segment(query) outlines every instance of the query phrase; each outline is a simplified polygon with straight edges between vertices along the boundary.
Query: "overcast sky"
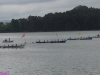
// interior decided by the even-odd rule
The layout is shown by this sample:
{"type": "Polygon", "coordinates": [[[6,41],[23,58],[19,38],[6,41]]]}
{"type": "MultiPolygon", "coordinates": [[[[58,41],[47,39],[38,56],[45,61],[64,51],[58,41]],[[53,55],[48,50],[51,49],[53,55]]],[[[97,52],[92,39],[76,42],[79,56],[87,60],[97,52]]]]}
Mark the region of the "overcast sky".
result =
{"type": "Polygon", "coordinates": [[[84,5],[90,7],[100,8],[100,0],[0,0],[0,21],[5,20],[17,19],[22,18],[26,18],[30,15],[35,16],[43,16],[48,13],[53,12],[51,13],[58,12],[64,12],[70,10],[79,5],[84,5]]]}

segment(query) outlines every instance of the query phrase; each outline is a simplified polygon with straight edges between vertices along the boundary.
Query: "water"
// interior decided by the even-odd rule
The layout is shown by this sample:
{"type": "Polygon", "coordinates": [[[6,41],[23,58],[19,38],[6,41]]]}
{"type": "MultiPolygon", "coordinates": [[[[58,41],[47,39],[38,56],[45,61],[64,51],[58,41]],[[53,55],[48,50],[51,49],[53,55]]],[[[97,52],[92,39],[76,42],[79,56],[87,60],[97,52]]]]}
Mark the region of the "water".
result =
{"type": "Polygon", "coordinates": [[[25,33],[25,37],[23,38],[21,38],[21,37],[23,33],[1,33],[0,36],[0,44],[3,44],[2,41],[3,40],[10,37],[12,41],[13,39],[14,41],[14,43],[22,43],[26,41],[27,45],[23,48],[12,48],[0,49],[0,72],[5,72],[9,71],[9,75],[100,75],[100,38],[95,38],[92,40],[69,40],[65,43],[61,43],[51,44],[50,43],[46,44],[41,44],[31,43],[37,41],[40,39],[41,41],[46,40],[55,40],[58,38],[60,39],[58,40],[66,39],[70,37],[79,37],[94,36],[98,34],[99,34],[100,31],[74,31],[70,32],[41,32],[29,33],[25,33]],[[55,35],[58,34],[58,37],[55,35]],[[77,34],[80,33],[79,35],[77,34]]]}

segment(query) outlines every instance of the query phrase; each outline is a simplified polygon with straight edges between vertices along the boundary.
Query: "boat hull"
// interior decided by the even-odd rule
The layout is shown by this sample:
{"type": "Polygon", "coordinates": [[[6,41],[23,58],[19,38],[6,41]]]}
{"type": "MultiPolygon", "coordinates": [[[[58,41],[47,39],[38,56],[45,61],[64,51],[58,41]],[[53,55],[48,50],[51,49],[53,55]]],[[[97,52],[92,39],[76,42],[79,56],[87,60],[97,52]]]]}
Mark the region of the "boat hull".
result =
{"type": "Polygon", "coordinates": [[[35,43],[66,43],[66,40],[62,41],[52,41],[44,42],[38,41],[35,43]]]}
{"type": "Polygon", "coordinates": [[[92,40],[92,37],[88,37],[90,38],[70,38],[66,40],[92,40]]]}
{"type": "Polygon", "coordinates": [[[1,46],[0,48],[24,48],[24,45],[20,46],[1,46]]]}
{"type": "Polygon", "coordinates": [[[12,43],[13,41],[14,40],[10,41],[4,41],[1,43],[12,43]]]}

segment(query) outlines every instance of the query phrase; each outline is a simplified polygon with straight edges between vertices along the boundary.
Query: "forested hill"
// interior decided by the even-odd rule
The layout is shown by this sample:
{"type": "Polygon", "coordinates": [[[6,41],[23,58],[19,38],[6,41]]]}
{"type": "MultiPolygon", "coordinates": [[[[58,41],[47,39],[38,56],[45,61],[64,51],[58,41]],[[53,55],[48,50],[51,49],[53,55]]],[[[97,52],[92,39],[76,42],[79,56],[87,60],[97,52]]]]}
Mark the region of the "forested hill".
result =
{"type": "Polygon", "coordinates": [[[82,30],[100,30],[100,9],[98,8],[89,7],[80,5],[76,7],[69,11],[63,12],[49,13],[44,16],[45,17],[35,16],[28,16],[28,18],[12,19],[11,22],[6,25],[4,25],[1,21],[0,26],[0,31],[3,32],[32,32],[36,31],[34,32],[39,31],[67,31],[82,30]]]}

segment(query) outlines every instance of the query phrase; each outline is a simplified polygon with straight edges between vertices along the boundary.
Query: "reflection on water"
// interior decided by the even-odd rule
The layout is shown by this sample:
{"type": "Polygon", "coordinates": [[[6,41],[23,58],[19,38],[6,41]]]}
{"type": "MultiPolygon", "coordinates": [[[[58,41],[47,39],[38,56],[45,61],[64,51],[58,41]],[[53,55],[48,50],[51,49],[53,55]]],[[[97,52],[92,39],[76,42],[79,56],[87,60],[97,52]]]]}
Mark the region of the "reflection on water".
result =
{"type": "MultiPolygon", "coordinates": [[[[0,71],[5,71],[3,72],[9,71],[9,75],[100,75],[100,41],[99,43],[100,39],[99,38],[95,38],[92,40],[75,40],[71,41],[69,40],[65,43],[58,43],[54,44],[50,43],[46,44],[45,43],[43,44],[31,43],[40,40],[38,39],[43,40],[51,40],[57,39],[56,34],[56,32],[43,32],[39,33],[40,32],[36,33],[26,33],[26,36],[23,38],[21,38],[21,37],[23,33],[4,33],[0,34],[0,39],[1,45],[4,44],[2,41],[3,40],[10,37],[13,41],[14,39],[14,43],[20,44],[26,41],[27,44],[26,44],[24,48],[6,48],[4,49],[0,48],[0,71]]],[[[59,40],[60,39],[66,39],[70,37],[90,36],[96,35],[100,32],[98,31],[76,31],[74,32],[57,32],[59,40]],[[82,34],[78,35],[79,32],[82,34]]],[[[11,42],[10,44],[12,44],[11,42]]]]}

